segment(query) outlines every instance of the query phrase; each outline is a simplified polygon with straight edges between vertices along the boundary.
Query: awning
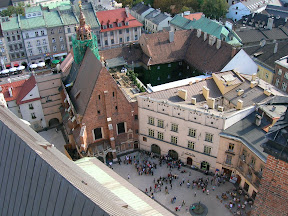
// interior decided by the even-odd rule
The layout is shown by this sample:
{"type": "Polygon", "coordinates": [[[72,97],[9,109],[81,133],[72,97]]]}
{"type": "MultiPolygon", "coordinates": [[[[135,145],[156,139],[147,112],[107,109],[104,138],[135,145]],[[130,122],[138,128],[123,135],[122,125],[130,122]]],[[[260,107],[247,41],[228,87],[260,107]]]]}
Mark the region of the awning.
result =
{"type": "Polygon", "coordinates": [[[114,58],[107,60],[106,59],[106,63],[107,67],[112,68],[120,66],[126,65],[127,63],[124,59],[123,57],[117,57],[119,58],[114,58]]]}

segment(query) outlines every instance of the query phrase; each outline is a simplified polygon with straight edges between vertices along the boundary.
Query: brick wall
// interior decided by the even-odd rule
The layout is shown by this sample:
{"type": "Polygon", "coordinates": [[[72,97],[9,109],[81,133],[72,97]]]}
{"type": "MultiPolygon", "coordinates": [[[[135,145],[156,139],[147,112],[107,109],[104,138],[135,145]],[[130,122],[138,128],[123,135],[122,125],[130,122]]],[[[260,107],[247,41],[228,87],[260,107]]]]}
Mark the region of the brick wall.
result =
{"type": "Polygon", "coordinates": [[[261,181],[261,185],[255,201],[254,210],[252,211],[252,215],[259,216],[288,216],[288,193],[287,195],[288,189],[288,163],[277,159],[273,156],[269,155],[267,159],[267,162],[264,170],[263,177],[261,181]]]}
{"type": "MultiPolygon", "coordinates": [[[[133,140],[138,140],[138,136],[135,132],[138,127],[138,120],[135,120],[134,117],[138,113],[137,104],[131,103],[128,101],[110,74],[106,69],[102,69],[100,73],[97,81],[86,110],[81,123],[85,123],[86,127],[87,135],[87,143],[89,144],[94,143],[100,141],[109,140],[111,136],[115,138],[115,143],[111,142],[112,149],[115,149],[115,145],[119,145],[123,142],[127,141],[129,138],[133,140]],[[126,122],[126,132],[131,131],[129,135],[127,133],[123,134],[117,134],[117,129],[116,124],[122,122],[126,122]],[[103,138],[95,141],[93,138],[93,129],[98,128],[103,127],[103,138]],[[109,131],[108,124],[112,124],[113,128],[113,131],[109,131]],[[111,118],[113,120],[107,123],[107,118],[111,118]]],[[[133,148],[133,142],[130,146],[130,148],[133,148]]]]}

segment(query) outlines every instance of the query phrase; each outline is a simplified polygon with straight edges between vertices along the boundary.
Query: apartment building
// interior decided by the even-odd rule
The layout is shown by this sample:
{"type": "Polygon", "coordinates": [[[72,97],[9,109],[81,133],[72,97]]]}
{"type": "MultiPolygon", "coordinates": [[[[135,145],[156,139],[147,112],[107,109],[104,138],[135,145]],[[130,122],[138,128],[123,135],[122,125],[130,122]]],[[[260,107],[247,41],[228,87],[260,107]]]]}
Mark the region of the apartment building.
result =
{"type": "Polygon", "coordinates": [[[1,24],[3,35],[10,61],[9,64],[11,64],[11,66],[18,65],[16,64],[20,65],[24,62],[28,63],[27,62],[26,50],[25,47],[22,35],[20,20],[20,16],[15,16],[17,17],[5,17],[1,18],[1,24]]]}
{"type": "Polygon", "coordinates": [[[160,31],[161,31],[165,28],[171,27],[170,26],[170,22],[172,19],[171,15],[165,12],[163,13],[161,13],[160,9],[155,9],[155,10],[146,15],[144,19],[145,25],[145,31],[150,33],[154,33],[160,31]]]}
{"type": "Polygon", "coordinates": [[[145,16],[149,14],[151,12],[155,10],[156,9],[152,8],[149,4],[148,6],[143,3],[145,2],[141,2],[137,4],[130,9],[130,11],[131,15],[137,19],[137,20],[143,24],[145,23],[145,16]]]}
{"type": "Polygon", "coordinates": [[[106,11],[100,11],[96,13],[98,18],[101,25],[100,36],[100,44],[98,43],[100,49],[105,49],[122,45],[135,42],[139,42],[138,41],[141,35],[141,30],[142,24],[132,16],[129,13],[128,8],[123,8],[119,9],[106,11]]]}
{"type": "Polygon", "coordinates": [[[2,70],[6,68],[6,64],[8,66],[9,62],[10,64],[10,59],[8,54],[6,45],[2,30],[0,32],[0,69],[2,70]]]}
{"type": "Polygon", "coordinates": [[[287,85],[288,87],[288,56],[285,56],[275,61],[275,72],[274,77],[272,83],[272,84],[286,93],[287,91],[288,93],[287,85]]]}
{"type": "Polygon", "coordinates": [[[213,73],[213,77],[200,80],[195,78],[187,79],[188,85],[179,84],[176,87],[174,83],[165,84],[166,88],[143,96],[138,97],[139,120],[142,124],[139,125],[139,136],[140,148],[161,155],[167,154],[176,159],[179,159],[189,165],[193,165],[201,169],[210,171],[214,171],[218,168],[216,163],[220,142],[220,132],[251,113],[255,110],[254,102],[261,103],[268,100],[273,95],[268,93],[254,83],[245,79],[239,74],[232,71],[225,71],[227,72],[213,73]]]}

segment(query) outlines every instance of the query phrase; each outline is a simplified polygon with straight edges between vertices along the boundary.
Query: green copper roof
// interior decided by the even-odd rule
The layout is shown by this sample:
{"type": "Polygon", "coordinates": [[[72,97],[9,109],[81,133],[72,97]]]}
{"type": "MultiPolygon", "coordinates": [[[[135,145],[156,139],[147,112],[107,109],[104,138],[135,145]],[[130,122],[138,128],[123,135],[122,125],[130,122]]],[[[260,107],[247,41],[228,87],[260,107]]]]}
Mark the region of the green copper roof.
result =
{"type": "Polygon", "coordinates": [[[64,25],[71,25],[76,24],[78,23],[77,19],[74,14],[73,12],[69,12],[67,13],[63,13],[60,15],[63,21],[64,25]]]}
{"type": "Polygon", "coordinates": [[[44,27],[46,26],[45,23],[44,19],[41,15],[40,17],[28,18],[28,19],[22,16],[21,15],[20,21],[21,25],[21,29],[24,30],[34,29],[37,28],[44,27]]]}
{"type": "MultiPolygon", "coordinates": [[[[99,28],[100,26],[100,24],[98,20],[91,4],[91,3],[87,4],[86,4],[82,6],[82,10],[86,19],[86,23],[91,26],[92,30],[94,28],[99,28]]],[[[76,15],[78,18],[80,14],[80,10],[78,4],[77,6],[75,5],[76,13],[76,15]]]]}
{"type": "Polygon", "coordinates": [[[176,15],[171,21],[171,24],[175,25],[182,29],[202,29],[200,30],[207,33],[207,34],[216,36],[219,39],[223,40],[225,37],[225,41],[229,44],[239,46],[241,45],[241,40],[237,34],[232,30],[228,30],[225,26],[215,20],[212,20],[208,18],[204,17],[202,17],[198,20],[194,20],[194,21],[186,19],[180,15],[176,15]],[[231,34],[233,35],[233,39],[231,40],[229,36],[227,35],[231,34]]]}
{"type": "Polygon", "coordinates": [[[48,28],[49,27],[62,26],[63,24],[59,15],[58,11],[53,11],[49,12],[47,11],[43,11],[43,14],[45,22],[48,28]]]}
{"type": "Polygon", "coordinates": [[[48,7],[49,9],[53,9],[60,6],[70,6],[70,1],[62,1],[58,2],[44,3],[39,4],[43,7],[48,7]]]}
{"type": "Polygon", "coordinates": [[[25,7],[25,13],[40,12],[41,11],[41,7],[40,6],[36,6],[34,7],[25,7]]]}
{"type": "Polygon", "coordinates": [[[19,29],[18,17],[11,17],[10,16],[9,21],[4,22],[3,21],[1,25],[2,31],[8,31],[15,30],[19,29]]]}

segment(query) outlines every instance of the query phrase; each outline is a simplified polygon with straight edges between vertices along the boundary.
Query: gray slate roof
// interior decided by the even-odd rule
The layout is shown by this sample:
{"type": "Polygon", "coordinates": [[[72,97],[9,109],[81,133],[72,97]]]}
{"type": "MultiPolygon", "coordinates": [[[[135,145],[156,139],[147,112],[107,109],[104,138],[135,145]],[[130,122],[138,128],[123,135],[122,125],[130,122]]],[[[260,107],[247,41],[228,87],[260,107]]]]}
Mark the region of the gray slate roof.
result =
{"type": "Polygon", "coordinates": [[[239,139],[252,151],[260,158],[264,161],[266,161],[268,155],[267,154],[263,152],[263,148],[261,145],[265,142],[265,136],[266,132],[261,128],[269,124],[269,122],[265,122],[263,118],[261,124],[262,125],[258,126],[253,122],[255,122],[255,118],[256,112],[254,112],[249,115],[243,119],[234,124],[225,130],[221,133],[220,132],[220,136],[223,135],[235,137],[239,139]]]}
{"type": "Polygon", "coordinates": [[[6,108],[0,106],[0,131],[1,135],[0,144],[0,154],[1,158],[0,169],[0,215],[10,216],[21,215],[59,215],[76,216],[83,215],[88,216],[109,215],[87,196],[89,191],[96,191],[85,185],[80,180],[87,182],[91,180],[86,178],[84,172],[76,165],[29,127],[25,124],[6,108]]]}
{"type": "Polygon", "coordinates": [[[0,0],[0,8],[4,8],[9,6],[12,5],[11,0],[0,0]]]}
{"type": "Polygon", "coordinates": [[[149,20],[154,23],[158,25],[160,23],[164,20],[170,16],[168,16],[162,13],[158,14],[157,16],[153,17],[152,16],[149,20]]]}
{"type": "Polygon", "coordinates": [[[101,71],[101,70],[105,70],[107,69],[103,68],[101,63],[96,57],[90,49],[89,47],[86,52],[78,72],[77,75],[75,82],[69,94],[72,102],[78,114],[83,115],[84,115],[86,109],[90,99],[90,97],[94,89],[96,82],[101,71]],[[80,90],[80,96],[76,98],[76,93],[79,92],[80,90]]]}
{"type": "Polygon", "coordinates": [[[141,3],[141,2],[137,4],[133,7],[132,8],[131,10],[136,12],[136,13],[140,14],[140,15],[152,7],[150,7],[146,5],[141,3]]]}

